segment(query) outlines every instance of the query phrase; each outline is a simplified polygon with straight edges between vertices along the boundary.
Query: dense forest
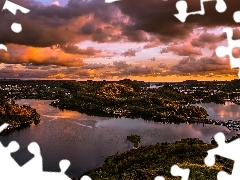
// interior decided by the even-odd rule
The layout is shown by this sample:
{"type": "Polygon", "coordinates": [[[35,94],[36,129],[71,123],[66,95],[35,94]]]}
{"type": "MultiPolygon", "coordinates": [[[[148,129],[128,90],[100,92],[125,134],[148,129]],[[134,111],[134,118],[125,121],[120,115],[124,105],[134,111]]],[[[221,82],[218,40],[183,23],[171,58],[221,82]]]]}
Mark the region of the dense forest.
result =
{"type": "Polygon", "coordinates": [[[71,96],[65,97],[51,103],[51,105],[59,108],[66,109],[77,110],[77,111],[91,115],[106,116],[123,116],[131,118],[142,118],[146,120],[161,121],[170,121],[178,123],[187,121],[188,120],[199,120],[204,121],[208,115],[207,112],[204,108],[197,106],[189,105],[189,103],[193,102],[193,97],[177,91],[170,86],[165,86],[158,89],[148,89],[146,83],[142,82],[127,80],[122,80],[118,82],[112,82],[100,81],[102,82],[87,81],[84,83],[73,82],[65,83],[60,87],[67,89],[71,92],[71,96]]]}

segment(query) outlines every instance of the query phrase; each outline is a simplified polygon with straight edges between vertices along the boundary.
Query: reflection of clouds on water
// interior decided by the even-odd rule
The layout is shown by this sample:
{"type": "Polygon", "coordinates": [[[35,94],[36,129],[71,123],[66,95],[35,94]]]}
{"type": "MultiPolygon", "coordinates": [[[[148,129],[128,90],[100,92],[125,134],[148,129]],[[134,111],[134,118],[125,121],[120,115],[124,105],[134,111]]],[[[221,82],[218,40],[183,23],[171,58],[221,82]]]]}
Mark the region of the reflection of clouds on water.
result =
{"type": "Polygon", "coordinates": [[[138,128],[144,127],[146,123],[146,121],[144,121],[141,119],[133,119],[121,118],[115,119],[117,118],[111,118],[111,119],[100,121],[97,122],[95,126],[98,127],[110,127],[121,128],[125,128],[130,129],[136,126],[137,124],[138,128]]]}
{"type": "Polygon", "coordinates": [[[142,139],[140,145],[146,145],[153,144],[159,142],[159,143],[166,142],[173,142],[177,141],[181,139],[190,138],[197,138],[201,139],[205,142],[210,142],[211,137],[213,137],[216,133],[220,132],[226,133],[226,136],[236,135],[236,131],[231,131],[227,129],[227,127],[213,125],[205,124],[206,125],[200,124],[178,124],[180,125],[172,124],[168,124],[149,122],[145,121],[141,119],[133,119],[135,120],[124,118],[120,118],[122,119],[117,119],[102,121],[96,123],[96,127],[111,128],[120,131],[120,133],[125,133],[128,135],[132,134],[136,134],[140,135],[142,139]]]}
{"type": "MultiPolygon", "coordinates": [[[[59,167],[58,164],[61,159],[69,159],[71,162],[69,173],[77,176],[87,170],[101,166],[107,156],[113,155],[119,152],[123,152],[133,147],[132,143],[127,141],[127,136],[131,134],[137,134],[141,136],[141,141],[140,146],[166,142],[174,142],[186,138],[198,138],[208,143],[213,136],[218,132],[222,132],[229,138],[237,133],[237,131],[229,131],[226,127],[213,125],[193,124],[182,124],[178,125],[170,124],[166,124],[149,121],[145,121],[141,119],[115,118],[90,116],[73,111],[63,110],[49,106],[51,101],[45,100],[22,100],[16,102],[20,104],[29,104],[39,112],[43,123],[24,130],[15,132],[6,137],[0,137],[1,141],[2,142],[7,145],[11,140],[15,140],[19,143],[21,147],[26,147],[30,142],[34,141],[38,142],[42,150],[42,154],[44,159],[44,166],[46,171],[59,171],[59,167]]],[[[220,117],[229,118],[233,116],[237,117],[240,109],[240,106],[232,104],[220,105],[210,103],[208,104],[201,104],[215,120],[220,117]]],[[[18,161],[25,162],[22,157],[28,157],[21,154],[17,157],[18,161]]]]}
{"type": "Polygon", "coordinates": [[[224,133],[227,138],[229,138],[235,135],[236,133],[237,135],[237,131],[232,131],[230,130],[226,127],[220,125],[216,126],[218,125],[207,125],[205,124],[203,128],[203,125],[192,124],[191,126],[192,126],[193,131],[196,131],[201,132],[198,136],[198,138],[204,141],[205,142],[209,143],[211,138],[212,137],[219,132],[220,132],[224,133]]]}
{"type": "Polygon", "coordinates": [[[240,106],[230,102],[226,102],[225,105],[210,103],[196,104],[199,106],[201,106],[206,109],[209,115],[209,118],[226,120],[233,119],[239,119],[240,117],[240,106]]]}

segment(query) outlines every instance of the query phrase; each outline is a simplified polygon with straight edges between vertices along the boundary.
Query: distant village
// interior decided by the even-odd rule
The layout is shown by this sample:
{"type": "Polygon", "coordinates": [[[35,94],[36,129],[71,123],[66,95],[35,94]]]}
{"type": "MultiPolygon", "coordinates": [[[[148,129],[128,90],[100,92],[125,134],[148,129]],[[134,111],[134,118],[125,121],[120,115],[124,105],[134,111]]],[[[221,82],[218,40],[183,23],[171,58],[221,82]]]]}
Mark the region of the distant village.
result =
{"type": "Polygon", "coordinates": [[[65,81],[61,81],[41,80],[25,80],[5,79],[1,79],[0,82],[0,90],[4,91],[7,98],[18,99],[35,99],[52,100],[57,99],[61,97],[67,96],[71,96],[69,91],[65,89],[60,87],[65,81]]]}
{"type": "Polygon", "coordinates": [[[230,129],[240,130],[240,123],[237,121],[228,120],[226,121],[206,119],[203,110],[195,109],[192,106],[189,110],[193,112],[196,111],[196,117],[191,116],[191,121],[189,121],[189,117],[185,118],[182,114],[178,115],[174,110],[167,110],[171,104],[175,109],[178,105],[183,108],[185,103],[189,105],[197,103],[207,103],[211,102],[223,104],[228,101],[235,103],[240,105],[240,80],[224,81],[205,81],[189,80],[181,82],[146,82],[126,79],[118,81],[94,81],[90,80],[86,81],[64,80],[31,80],[9,79],[0,79],[0,94],[9,100],[26,99],[30,99],[53,100],[50,105],[60,108],[65,108],[77,110],[81,112],[92,114],[103,115],[134,117],[141,114],[141,117],[146,119],[149,118],[158,121],[160,117],[160,120],[170,124],[172,122],[171,118],[176,119],[186,119],[187,122],[194,123],[212,124],[225,126],[230,129]],[[157,102],[153,105],[156,98],[162,97],[166,98],[165,93],[170,102],[166,101],[161,105],[157,102]],[[156,108],[163,108],[160,113],[151,108],[156,105],[156,108]],[[173,91],[164,90],[164,87],[169,87],[179,94],[175,94],[173,91]],[[120,104],[126,101],[129,105],[125,103],[124,108],[120,104]],[[108,99],[113,105],[106,105],[108,99]],[[121,92],[124,96],[120,95],[118,98],[116,95],[121,92]],[[134,88],[138,93],[133,94],[134,88]],[[140,105],[134,107],[134,103],[140,105]],[[141,102],[144,108],[141,109],[141,102]],[[166,110],[167,114],[163,115],[166,110]],[[153,95],[157,92],[157,96],[153,95]],[[98,106],[99,102],[102,106],[98,106]]]}
{"type": "Polygon", "coordinates": [[[226,81],[207,81],[187,80],[182,82],[170,83],[150,83],[149,89],[155,89],[160,88],[166,85],[167,84],[171,86],[175,89],[187,95],[189,95],[193,96],[195,101],[199,103],[209,102],[222,103],[229,101],[233,102],[237,104],[239,103],[240,105],[240,80],[236,79],[238,80],[226,81]]]}

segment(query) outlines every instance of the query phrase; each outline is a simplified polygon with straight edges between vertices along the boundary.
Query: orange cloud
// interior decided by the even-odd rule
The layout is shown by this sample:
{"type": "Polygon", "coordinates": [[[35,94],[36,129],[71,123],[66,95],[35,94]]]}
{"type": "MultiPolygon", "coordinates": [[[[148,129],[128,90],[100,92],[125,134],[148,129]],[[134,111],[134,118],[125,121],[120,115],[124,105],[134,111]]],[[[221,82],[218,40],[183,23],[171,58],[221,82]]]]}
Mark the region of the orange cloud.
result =
{"type": "Polygon", "coordinates": [[[1,50],[0,53],[0,62],[7,64],[24,64],[47,65],[51,65],[70,66],[75,67],[84,65],[83,60],[84,59],[90,57],[94,55],[95,58],[100,57],[108,56],[110,55],[106,55],[102,52],[94,49],[90,47],[85,49],[78,49],[75,46],[73,50],[69,48],[67,49],[68,51],[66,52],[65,53],[66,49],[55,47],[51,48],[52,47],[43,48],[31,47],[20,45],[15,45],[12,44],[8,45],[8,52],[1,50]],[[68,53],[69,50],[71,52],[69,53],[68,53]],[[75,51],[74,53],[72,52],[71,51],[75,51]]]}

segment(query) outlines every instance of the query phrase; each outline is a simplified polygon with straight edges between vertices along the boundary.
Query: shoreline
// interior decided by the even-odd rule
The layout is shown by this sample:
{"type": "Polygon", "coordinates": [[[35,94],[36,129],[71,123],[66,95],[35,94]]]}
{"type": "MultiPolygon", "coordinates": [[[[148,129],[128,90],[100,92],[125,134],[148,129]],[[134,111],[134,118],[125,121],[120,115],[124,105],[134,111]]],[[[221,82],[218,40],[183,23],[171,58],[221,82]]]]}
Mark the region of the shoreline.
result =
{"type": "Polygon", "coordinates": [[[0,124],[7,123],[10,125],[0,133],[0,135],[6,135],[14,131],[26,128],[28,128],[32,125],[30,124],[34,124],[36,125],[40,123],[40,116],[37,112],[36,109],[34,109],[29,106],[24,105],[22,106],[15,104],[15,102],[14,100],[8,101],[7,99],[3,98],[1,98],[0,111],[0,124]]]}
{"type": "Polygon", "coordinates": [[[223,126],[227,127],[230,130],[236,130],[236,131],[240,130],[240,121],[230,120],[232,119],[226,120],[220,120],[208,118],[198,118],[190,117],[185,119],[183,118],[179,118],[173,119],[172,117],[168,118],[157,119],[156,117],[151,119],[145,119],[144,117],[131,115],[131,114],[122,115],[111,113],[107,113],[103,111],[97,110],[85,110],[76,108],[74,109],[66,107],[60,107],[55,104],[54,101],[49,104],[51,106],[52,106],[61,110],[68,110],[75,111],[81,113],[83,113],[90,116],[107,117],[119,118],[123,117],[132,119],[136,119],[140,118],[146,121],[160,122],[165,124],[179,124],[183,123],[192,124],[204,124],[210,124],[220,126],[220,125],[223,126]]]}

